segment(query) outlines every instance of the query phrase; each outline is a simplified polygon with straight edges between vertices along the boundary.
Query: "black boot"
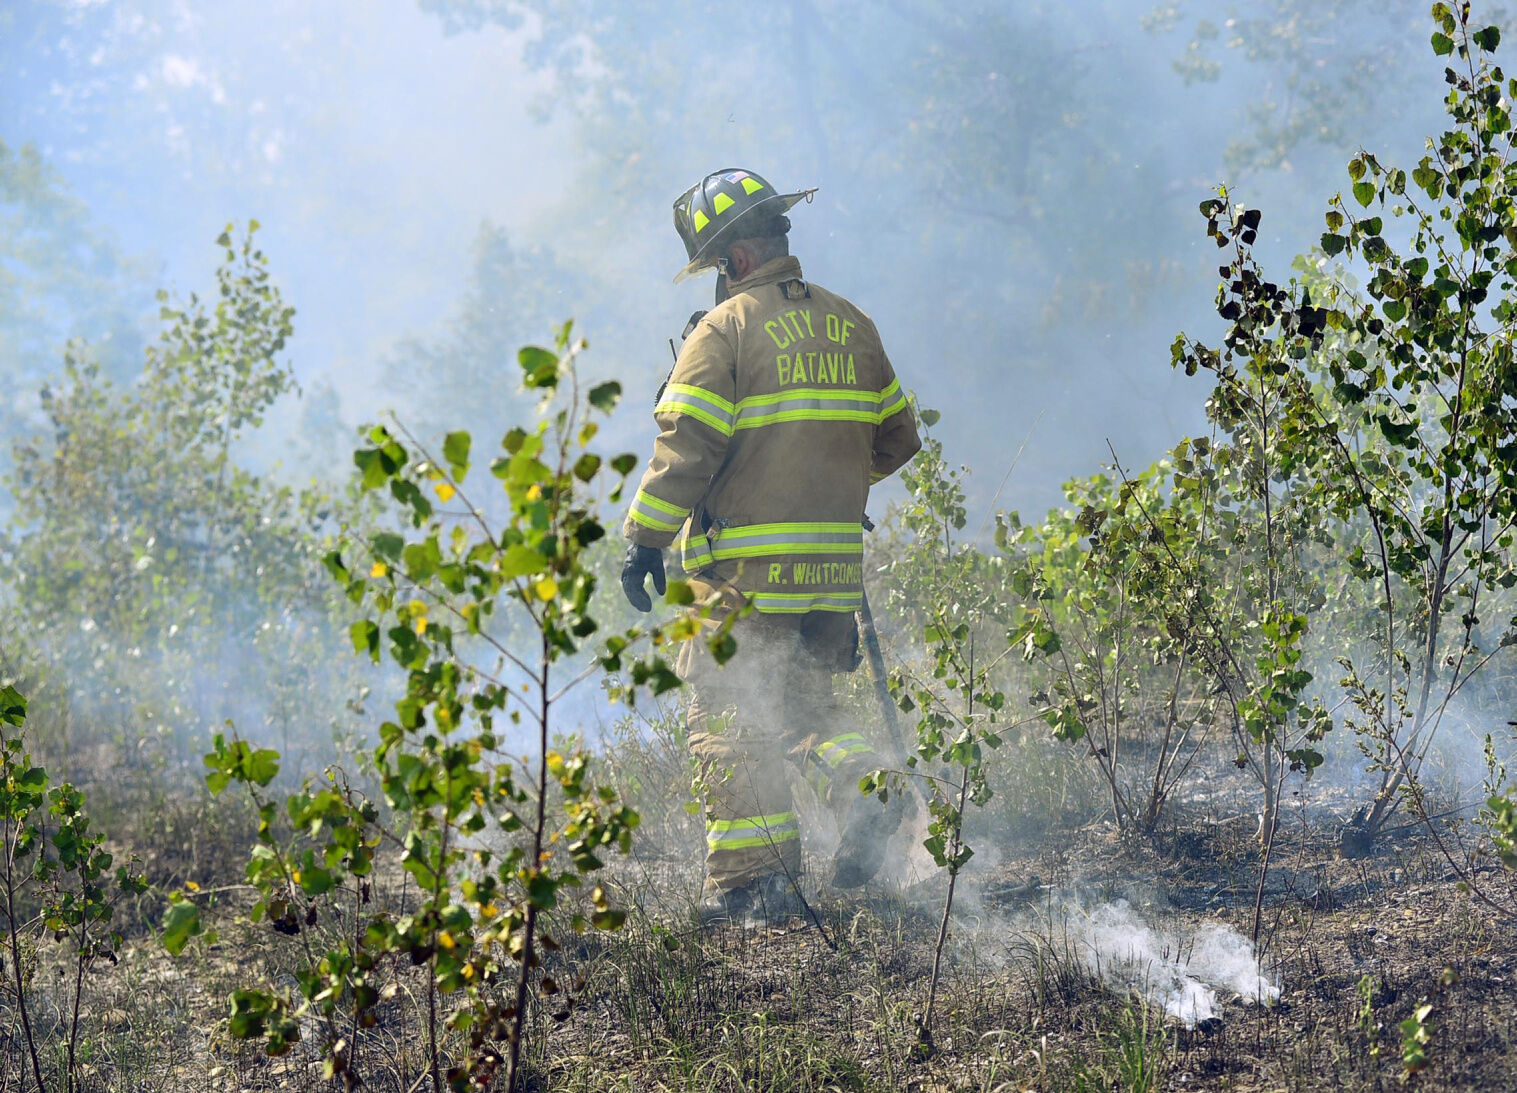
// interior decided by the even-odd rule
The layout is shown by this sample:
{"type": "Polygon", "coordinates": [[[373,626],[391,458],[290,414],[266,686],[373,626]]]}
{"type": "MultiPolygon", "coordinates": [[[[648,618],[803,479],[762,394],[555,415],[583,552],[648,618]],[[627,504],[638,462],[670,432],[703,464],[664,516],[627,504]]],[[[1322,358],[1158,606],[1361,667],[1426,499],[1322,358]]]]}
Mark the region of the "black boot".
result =
{"type": "Polygon", "coordinates": [[[884,804],[872,796],[861,796],[850,805],[840,844],[834,856],[833,886],[839,888],[854,888],[864,885],[877,874],[884,861],[888,841],[899,827],[906,813],[906,797],[896,793],[884,804]]]}
{"type": "Polygon", "coordinates": [[[750,928],[784,925],[802,913],[803,905],[794,885],[786,875],[778,873],[759,878],[742,887],[726,890],[708,890],[701,900],[698,909],[700,922],[703,927],[723,925],[742,925],[750,928]]]}

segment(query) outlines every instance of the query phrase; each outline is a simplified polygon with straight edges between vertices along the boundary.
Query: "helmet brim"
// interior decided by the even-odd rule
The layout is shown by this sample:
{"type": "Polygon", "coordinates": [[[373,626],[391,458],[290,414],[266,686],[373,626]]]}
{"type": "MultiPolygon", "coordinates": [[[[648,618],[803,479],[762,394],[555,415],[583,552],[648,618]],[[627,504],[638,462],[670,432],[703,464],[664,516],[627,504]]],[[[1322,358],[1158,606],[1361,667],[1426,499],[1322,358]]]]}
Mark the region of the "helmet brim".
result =
{"type": "MultiPolygon", "coordinates": [[[[704,253],[691,261],[674,276],[673,283],[680,283],[704,271],[715,267],[717,259],[713,253],[721,248],[710,246],[739,220],[735,220],[724,225],[712,238],[704,248],[704,253]]],[[[802,200],[810,201],[817,188],[813,188],[795,193],[777,195],[770,201],[777,202],[776,213],[784,213],[802,200]]],[[[771,202],[766,202],[754,208],[767,208],[771,202]]]]}

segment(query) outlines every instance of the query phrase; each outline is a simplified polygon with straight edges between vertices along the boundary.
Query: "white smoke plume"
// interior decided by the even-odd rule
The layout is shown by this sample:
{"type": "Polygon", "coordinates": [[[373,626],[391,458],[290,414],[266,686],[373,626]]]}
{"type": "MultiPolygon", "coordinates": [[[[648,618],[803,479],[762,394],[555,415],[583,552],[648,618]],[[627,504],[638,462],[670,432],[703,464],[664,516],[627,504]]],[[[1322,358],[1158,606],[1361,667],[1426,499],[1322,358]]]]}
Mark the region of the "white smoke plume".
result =
{"type": "Polygon", "coordinates": [[[1114,993],[1136,993],[1190,1028],[1219,1016],[1218,993],[1234,993],[1247,1003],[1272,1004],[1280,998],[1280,982],[1261,967],[1250,942],[1230,926],[1211,922],[1194,929],[1183,928],[1163,929],[1147,924],[1127,900],[1121,899],[1088,908],[1072,902],[1053,919],[1054,932],[1063,934],[1064,948],[1114,993]]]}

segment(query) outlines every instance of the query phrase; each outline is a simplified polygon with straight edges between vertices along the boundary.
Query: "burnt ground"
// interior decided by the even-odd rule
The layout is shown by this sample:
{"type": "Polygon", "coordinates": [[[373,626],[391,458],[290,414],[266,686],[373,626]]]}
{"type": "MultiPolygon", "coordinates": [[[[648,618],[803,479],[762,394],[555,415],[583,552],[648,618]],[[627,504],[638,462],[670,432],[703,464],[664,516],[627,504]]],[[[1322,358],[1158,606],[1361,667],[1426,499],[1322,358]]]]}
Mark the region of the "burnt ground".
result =
{"type": "Polygon", "coordinates": [[[1042,838],[963,878],[927,1058],[920,1057],[915,1025],[925,1002],[945,883],[938,875],[850,898],[824,892],[816,900],[827,935],[813,925],[767,931],[731,929],[699,935],[661,909],[603,952],[584,956],[592,971],[580,1011],[544,1058],[544,1088],[1013,1090],[1192,1089],[1249,1091],[1338,1089],[1517,1090],[1517,933],[1508,909],[1517,907],[1517,883],[1498,867],[1476,864],[1470,877],[1503,911],[1473,897],[1425,830],[1402,829],[1359,860],[1341,858],[1331,824],[1302,822],[1278,835],[1261,903],[1258,944],[1261,968],[1281,993],[1267,1005],[1219,985],[1215,1017],[1189,1025],[1135,999],[1132,979],[1096,975],[1069,921],[1120,899],[1171,948],[1160,956],[1184,967],[1195,938],[1225,925],[1241,943],[1252,934],[1261,855],[1249,821],[1197,819],[1153,840],[1122,841],[1101,824],[1042,838]],[[1403,1061],[1403,1021],[1428,1004],[1426,1065],[1409,1073],[1403,1061]],[[650,967],[647,942],[661,950],[650,967]]]}
{"type": "MultiPolygon", "coordinates": [[[[1330,813],[1288,816],[1276,841],[1262,901],[1258,945],[1262,970],[1281,992],[1273,1004],[1260,1004],[1233,987],[1216,983],[1215,1016],[1190,1024],[1165,1014],[1144,973],[1117,980],[1087,958],[1072,922],[1119,901],[1161,940],[1161,963],[1187,966],[1199,938],[1225,925],[1239,944],[1252,934],[1260,857],[1251,819],[1191,809],[1152,838],[1123,840],[1102,823],[1017,838],[980,833],[986,846],[959,882],[928,1052],[922,1052],[916,1026],[925,1005],[946,880],[902,840],[895,877],[851,895],[810,885],[818,921],[779,929],[697,929],[691,910],[698,888],[699,832],[676,816],[651,825],[635,860],[618,864],[611,889],[631,911],[625,931],[587,936],[553,956],[552,974],[578,986],[573,1013],[562,1025],[537,1012],[528,1046],[533,1090],[1040,1090],[1517,1090],[1517,875],[1483,864],[1471,875],[1501,911],[1471,895],[1425,829],[1403,828],[1356,861],[1339,857],[1330,813]],[[1426,1066],[1409,1075],[1404,1067],[1402,1022],[1428,1004],[1426,1066]]],[[[232,880],[217,897],[220,938],[170,959],[144,928],[131,937],[120,964],[91,974],[85,999],[86,1090],[322,1090],[318,1026],[306,1021],[304,1042],[278,1060],[226,1035],[230,991],[259,983],[293,988],[297,944],[236,920],[248,897],[232,880]]],[[[360,1069],[370,1090],[417,1090],[423,1050],[418,977],[398,968],[385,1021],[365,1035],[360,1069]]],[[[825,824],[809,873],[825,874],[825,824]]]]}

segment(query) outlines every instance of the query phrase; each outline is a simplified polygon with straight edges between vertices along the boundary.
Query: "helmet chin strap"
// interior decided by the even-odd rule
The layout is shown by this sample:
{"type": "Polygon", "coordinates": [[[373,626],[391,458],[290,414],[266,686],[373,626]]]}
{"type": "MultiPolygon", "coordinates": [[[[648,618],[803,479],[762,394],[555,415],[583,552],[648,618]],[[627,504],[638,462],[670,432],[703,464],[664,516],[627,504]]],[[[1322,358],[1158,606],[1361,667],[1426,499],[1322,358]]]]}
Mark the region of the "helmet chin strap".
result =
{"type": "Polygon", "coordinates": [[[719,305],[725,301],[730,295],[727,276],[725,270],[719,268],[716,276],[715,293],[715,304],[719,305]]]}

